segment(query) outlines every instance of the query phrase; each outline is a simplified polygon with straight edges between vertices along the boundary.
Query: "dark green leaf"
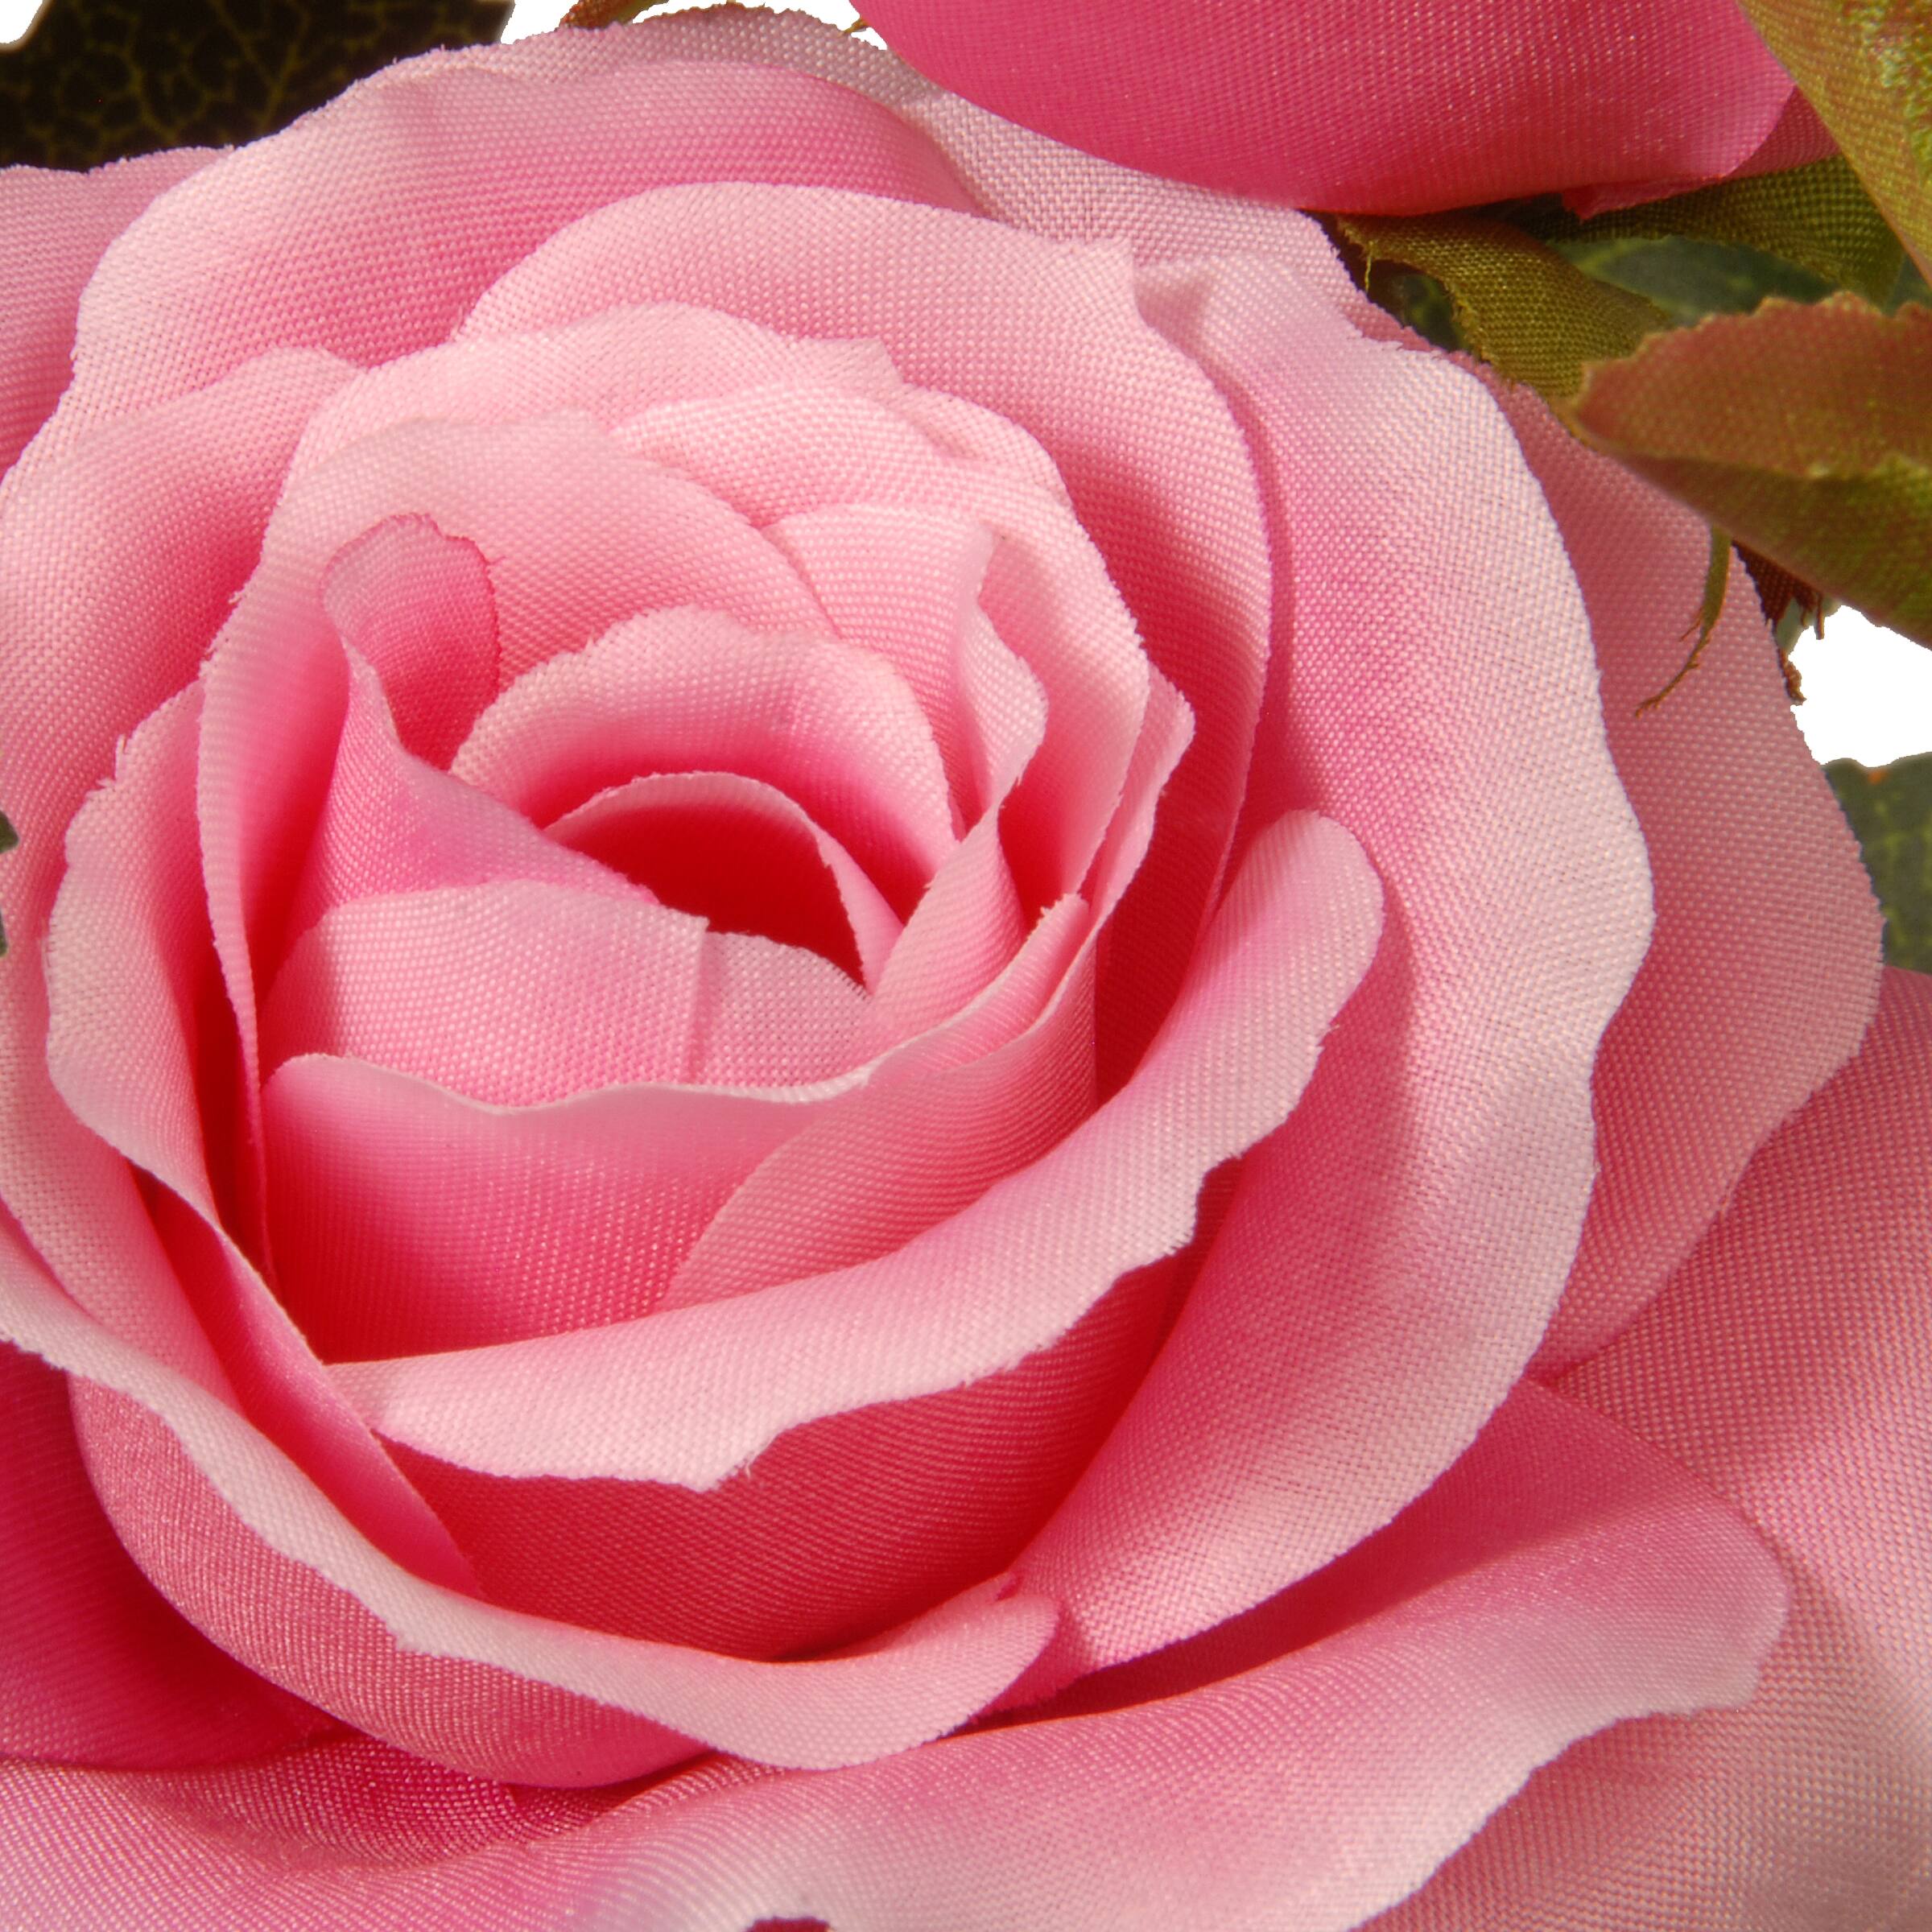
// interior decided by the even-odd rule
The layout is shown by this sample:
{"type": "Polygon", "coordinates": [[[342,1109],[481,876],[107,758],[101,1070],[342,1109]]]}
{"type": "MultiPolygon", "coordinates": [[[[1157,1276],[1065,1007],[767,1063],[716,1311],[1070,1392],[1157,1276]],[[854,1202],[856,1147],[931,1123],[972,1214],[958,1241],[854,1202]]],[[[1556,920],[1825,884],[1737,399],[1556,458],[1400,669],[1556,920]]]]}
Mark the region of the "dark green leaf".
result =
{"type": "Polygon", "coordinates": [[[1824,767],[1853,829],[1885,916],[1885,957],[1891,964],[1932,972],[1932,752],[1897,761],[1888,767],[1869,769],[1852,760],[1835,761],[1824,767]]]}
{"type": "Polygon", "coordinates": [[[510,0],[54,0],[24,42],[0,56],[0,166],[19,163],[79,169],[171,146],[234,144],[274,131],[378,68],[437,46],[496,40],[511,12],[510,0]]]}
{"type": "MultiPolygon", "coordinates": [[[[1843,156],[1836,155],[1802,167],[1732,180],[1579,221],[1554,197],[1523,208],[1514,217],[1527,229],[1578,258],[1566,245],[1674,238],[1771,259],[1806,272],[1821,294],[1831,287],[1847,287],[1877,305],[1886,306],[1905,255],[1901,244],[1843,156]]],[[[1761,291],[1806,299],[1794,287],[1767,286],[1761,291]]],[[[1768,272],[1747,260],[1737,266],[1757,279],[1768,272]]],[[[1750,307],[1742,301],[1709,307],[1750,307]]]]}

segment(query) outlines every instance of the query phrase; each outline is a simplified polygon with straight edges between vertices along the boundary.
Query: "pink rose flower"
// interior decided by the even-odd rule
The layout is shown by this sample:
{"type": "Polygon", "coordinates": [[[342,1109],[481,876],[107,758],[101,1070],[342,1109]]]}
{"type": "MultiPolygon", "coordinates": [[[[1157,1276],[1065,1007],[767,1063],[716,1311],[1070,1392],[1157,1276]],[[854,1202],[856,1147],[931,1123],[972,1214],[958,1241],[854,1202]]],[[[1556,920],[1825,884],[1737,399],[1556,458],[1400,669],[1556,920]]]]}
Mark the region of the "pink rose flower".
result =
{"type": "Polygon", "coordinates": [[[1584,213],[1686,189],[1717,177],[1793,166],[1835,151],[1824,127],[1732,0],[867,0],[865,19],[920,72],[994,112],[1111,160],[1219,189],[1336,211],[1410,213],[1560,192],[1584,213]]]}
{"type": "Polygon", "coordinates": [[[725,10],[405,62],[269,141],[70,177],[1,175],[10,467],[0,489],[0,801],[23,840],[0,863],[0,1360],[14,1432],[0,1489],[0,1923],[163,1931],[716,1931],[815,1919],[845,1932],[1499,1927],[1743,1932],[1898,1913],[1927,1843],[1926,1427],[1927,983],[1878,968],[1876,916],[1845,826],[1794,730],[1761,620],[1738,593],[1696,678],[1644,720],[1701,581],[1695,521],[1368,308],[1303,217],[1141,178],[1005,125],[803,17],[725,10]]]}

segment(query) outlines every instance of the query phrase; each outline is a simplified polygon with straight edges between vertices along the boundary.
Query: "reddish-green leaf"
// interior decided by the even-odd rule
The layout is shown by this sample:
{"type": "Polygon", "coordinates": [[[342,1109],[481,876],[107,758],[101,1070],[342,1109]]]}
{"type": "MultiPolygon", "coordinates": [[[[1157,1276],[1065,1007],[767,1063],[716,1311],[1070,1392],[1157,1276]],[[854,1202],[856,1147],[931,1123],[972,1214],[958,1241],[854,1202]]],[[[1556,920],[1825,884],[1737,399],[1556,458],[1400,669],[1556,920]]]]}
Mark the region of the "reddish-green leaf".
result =
{"type": "Polygon", "coordinates": [[[1922,269],[1932,274],[1932,5],[1926,0],[1743,0],[1744,7],[1773,52],[1795,78],[1922,269]]]}
{"type": "Polygon", "coordinates": [[[1847,295],[1810,306],[1769,301],[1751,315],[1712,316],[1694,328],[1651,337],[1631,356],[1596,367],[1563,414],[1579,433],[1798,577],[1922,643],[1932,644],[1932,311],[1913,303],[1887,317],[1847,295]]]}

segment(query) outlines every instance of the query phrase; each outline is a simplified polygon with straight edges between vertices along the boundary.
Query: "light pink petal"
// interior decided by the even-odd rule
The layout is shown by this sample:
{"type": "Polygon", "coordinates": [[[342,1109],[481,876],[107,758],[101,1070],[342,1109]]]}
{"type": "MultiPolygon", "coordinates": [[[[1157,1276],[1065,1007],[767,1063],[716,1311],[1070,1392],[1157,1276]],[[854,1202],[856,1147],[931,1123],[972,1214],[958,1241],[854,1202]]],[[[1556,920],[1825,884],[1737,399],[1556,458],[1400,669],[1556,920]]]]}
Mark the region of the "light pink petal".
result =
{"type": "Polygon", "coordinates": [[[1173,1641],[1239,1612],[1329,1560],[1388,1519],[1459,1455],[1521,1374],[1563,1285],[1593,1174],[1589,1075],[1599,1037],[1629,983],[1649,928],[1642,851],[1604,746],[1587,624],[1557,534],[1506,426],[1474,381],[1444,361],[1365,342],[1264,264],[1229,264],[1146,275],[1148,303],[1228,385],[1269,468],[1293,586],[1257,762],[1253,822],[1295,802],[1314,802],[1360,837],[1388,890],[1389,922],[1374,967],[1341,1020],[1309,1092],[1283,1129],[1246,1158],[1234,1202],[1168,1344],[1121,1426],[1022,1567],[1068,1606],[1051,1666],[1069,1674],[1173,1641]],[[1363,466],[1360,424],[1371,419],[1401,440],[1401,458],[1363,466]]]}
{"type": "Polygon", "coordinates": [[[280,1295],[319,1354],[332,1360],[463,1348],[634,1318],[648,1311],[721,1204],[773,1148],[803,1127],[824,1103],[789,1103],[663,1086],[609,1088],[533,1107],[496,1108],[367,1063],[305,1055],[283,1063],[264,1088],[272,1231],[280,1295]]]}
{"type": "Polygon", "coordinates": [[[1505,390],[1500,398],[1557,518],[1589,610],[1602,678],[1604,715],[1618,771],[1649,848],[1657,917],[1653,940],[1628,998],[1607,1030],[1594,1078],[1600,1174],[1576,1262],[1534,1366],[1546,1378],[1596,1350],[1641,1310],[1727,1199],[1759,1142],[1852,1054],[1875,1007],[1880,968],[1880,914],[1843,815],[1798,729],[1747,572],[1735,568],[1728,607],[1696,671],[1657,710],[1637,710],[1680,667],[1708,539],[1700,519],[1575,442],[1539,404],[1505,390]]]}
{"type": "Polygon", "coordinates": [[[1104,1088],[1131,1069],[1179,989],[1224,864],[1224,837],[1243,795],[1265,668],[1272,568],[1249,453],[1226,405],[1196,365],[1147,327],[1137,311],[1125,246],[1072,248],[949,211],[829,191],[734,184],[652,192],[581,219],[506,275],[463,324],[466,336],[550,326],[617,303],[673,299],[721,308],[793,333],[876,336],[909,382],[952,391],[1010,418],[1035,437],[1056,462],[1081,527],[1101,553],[1154,665],[1179,689],[1198,722],[1195,742],[1170,789],[1152,849],[1118,916],[1118,952],[1137,968],[1103,987],[1100,1020],[1104,1088]],[[1186,450],[1189,489],[1174,489],[1174,450],[1186,450]]]}
{"type": "MultiPolygon", "coordinates": [[[[630,903],[650,903],[651,893],[584,855],[552,840],[514,810],[412,754],[399,742],[385,693],[374,669],[353,650],[348,658],[346,701],[326,795],[302,856],[286,919],[287,930],[298,939],[335,908],[367,898],[419,890],[515,880],[534,881],[630,903]]],[[[255,960],[258,980],[270,981],[279,961],[272,952],[255,960]]]]}
{"type": "Polygon", "coordinates": [[[47,1013],[39,947],[64,863],[63,834],[91,786],[113,771],[116,741],[188,682],[250,568],[290,451],[308,413],[349,372],[324,357],[300,354],[267,357],[225,382],[91,438],[12,492],[0,524],[0,800],[23,839],[0,873],[9,954],[0,980],[0,1192],[26,1235],[73,1294],[118,1332],[217,1389],[224,1379],[175,1282],[124,1162],[75,1121],[50,1086],[45,1061],[47,1013]]]}
{"type": "Polygon", "coordinates": [[[1067,902],[1065,918],[1042,919],[1033,955],[997,982],[979,1013],[967,1016],[985,1047],[968,1058],[964,1040],[928,1039],[929,1051],[908,1052],[766,1158],[703,1231],[664,1294],[663,1307],[684,1307],[826,1273],[887,1254],[978,1198],[996,1181],[1046,1155],[1092,1110],[1091,962],[1055,973],[1051,996],[1042,1001],[1038,983],[1063,961],[1088,923],[1077,902],[1067,902]],[[1004,1041],[992,1037],[997,1007],[1025,1018],[1004,1041]]]}
{"type": "Polygon", "coordinates": [[[0,1752],[7,1756],[150,1769],[256,1756],[323,1728],[327,1721],[246,1671],[187,1624],[136,1569],[102,1512],[76,1445],[64,1377],[11,1347],[0,1346],[0,1396],[7,1423],[7,1460],[0,1488],[0,1557],[7,1583],[0,1596],[0,1752]]]}
{"type": "Polygon", "coordinates": [[[268,1070],[298,1055],[320,1053],[363,1059],[499,1105],[528,1105],[627,1080],[682,1080],[690,1070],[705,936],[702,921],[656,905],[515,881],[493,886],[432,889],[364,899],[336,907],[296,942],[263,1003],[262,1056],[268,1070]]]}
{"type": "Polygon", "coordinates": [[[486,559],[474,543],[446,537],[427,518],[403,516],[375,526],[339,551],[329,564],[321,587],[322,604],[343,643],[370,663],[380,680],[400,741],[416,758],[444,766],[499,686],[500,658],[493,597],[486,559]]]}
{"type": "Polygon", "coordinates": [[[787,795],[774,786],[731,771],[660,772],[612,786],[547,824],[547,836],[647,886],[659,901],[701,915],[717,930],[753,933],[819,951],[873,989],[902,931],[901,922],[852,857],[787,795]]]}
{"type": "Polygon", "coordinates": [[[580,80],[543,81],[432,65],[348,93],[288,130],[221,157],[184,194],[171,196],[105,255],[82,301],[76,340],[76,378],[56,415],[56,445],[81,424],[167,399],[219,378],[267,348],[315,347],[368,367],[444,340],[481,290],[553,232],[587,211],[659,184],[721,179],[814,183],[964,208],[972,204],[927,138],[866,99],[808,76],[764,67],[675,62],[631,65],[580,80]],[[449,195],[450,182],[489,183],[487,192],[449,195]]]}
{"type": "Polygon", "coordinates": [[[1025,937],[1028,925],[1000,843],[998,820],[988,815],[973,828],[939,869],[907,922],[880,981],[873,1008],[873,1022],[890,1038],[909,1038],[963,1006],[992,981],[1025,937]]]}
{"type": "Polygon", "coordinates": [[[895,1253],[828,1274],[604,1330],[450,1355],[336,1366],[337,1383],[386,1437],[467,1467],[504,1475],[608,1475],[709,1488],[739,1468],[785,1430],[819,1416],[956,1386],[1014,1362],[1061,1335],[1124,1273],[1174,1252],[1189,1239],[1201,1177],[1271,1130],[1295,1106],[1334,1017],[1368,964],[1380,925],[1380,892],[1354,841],[1323,819],[1288,819],[1258,839],[1198,955],[1195,975],[1133,1081],[1046,1155],[895,1253]],[[568,1397],[534,1414],[523,1392],[538,1385],[568,1397]]]}
{"type": "MultiPolygon", "coordinates": [[[[0,1802],[14,1825],[0,1846],[0,1914],[21,1926],[55,1926],[64,1915],[101,1932],[555,1932],[582,1831],[609,1811],[616,1794],[514,1786],[453,1773],[367,1737],[345,1732],[303,1748],[168,1776],[13,1764],[0,1765],[0,1802]]],[[[633,1800],[634,1819],[654,1809],[667,1791],[696,1793],[770,1774],[736,1760],[712,1760],[633,1800]]]]}
{"type": "Polygon", "coordinates": [[[877,342],[791,337],[718,311],[668,303],[617,308],[560,328],[514,336],[441,342],[370,369],[346,385],[312,418],[290,468],[299,477],[364,436],[419,417],[472,423],[503,423],[568,410],[584,411],[606,427],[657,403],[776,384],[847,389],[854,393],[890,398],[903,387],[890,358],[877,342]]]}
{"type": "Polygon", "coordinates": [[[1005,117],[1130,167],[1304,207],[1400,213],[1464,206],[1599,182],[1725,175],[1759,143],[1792,91],[1792,83],[1730,0],[1687,0],[1660,10],[1634,0],[1471,0],[1444,14],[1418,14],[1389,0],[1307,0],[1290,9],[1262,4],[1063,4],[1042,10],[1002,0],[964,11],[940,0],[886,0],[875,25],[893,48],[928,77],[1005,117]]]}
{"type": "Polygon", "coordinates": [[[648,1922],[656,1932],[742,1932],[753,1923],[817,1920],[853,1932],[943,1925],[952,1932],[1102,1932],[1154,1923],[1175,1932],[1269,1932],[1290,1910],[1298,1932],[1347,1932],[1436,1866],[1533,1769],[1579,1736],[1636,1714],[1740,1700],[1777,1628],[1782,1581],[1754,1538],[1672,1465],[1538,1392],[1525,1392],[1472,1452],[1452,1511],[1412,1512],[1290,1653],[1165,1701],[954,1737],[870,1765],[811,1776],[712,1762],[625,1800],[483,1791],[352,1740],[229,1773],[163,1782],[35,1769],[12,1774],[5,1796],[27,1845],[54,1840],[85,1848],[69,1872],[16,1856],[1,1881],[28,1923],[46,1901],[78,1901],[108,1931],[200,1932],[213,1909],[240,1932],[355,1925],[364,1932],[469,1932],[481,1915],[504,1932],[547,1932],[562,1911],[596,1932],[648,1922]]]}
{"type": "Polygon", "coordinates": [[[1111,1426],[1124,1388],[1144,1371],[1174,1292],[1172,1265],[1165,1261],[1127,1275],[1056,1341],[1012,1368],[953,1389],[827,1416],[785,1433],[748,1468],[710,1490],[605,1478],[506,1477],[477,1472],[399,1447],[393,1452],[462,1541],[492,1600],[576,1624],[752,1657],[795,1657],[863,1641],[1003,1571],[1111,1426]]]}
{"type": "Polygon", "coordinates": [[[439,1580],[465,1587],[469,1571],[447,1534],[335,1389],[261,1276],[247,1171],[229,1143],[241,1113],[233,1090],[238,1059],[198,877],[192,813],[200,688],[191,686],[145,721],[123,747],[114,783],[92,794],[68,830],[68,869],[47,932],[45,957],[51,1018],[47,1052],[52,1084],[76,1118],[160,1185],[143,1189],[149,1212],[179,1271],[198,1327],[213,1345],[246,1413],[313,1475],[363,1530],[397,1560],[439,1580]]]}
{"type": "MultiPolygon", "coordinates": [[[[1046,728],[1001,828],[1027,899],[1041,905],[1075,886],[1112,813],[1145,703],[1149,669],[1129,613],[1093,546],[1059,496],[945,456],[892,407],[844,393],[775,390],[654,409],[613,432],[625,448],[696,477],[778,537],[799,512],[849,506],[935,508],[947,515],[956,546],[976,523],[1002,539],[987,548],[972,595],[996,633],[1038,680],[1045,700],[1046,728]]],[[[892,522],[876,520],[848,528],[870,547],[869,576],[884,576],[897,568],[892,522]]],[[[977,559],[970,547],[956,565],[964,575],[977,559]]]]}
{"type": "Polygon", "coordinates": [[[701,603],[758,628],[814,627],[824,621],[790,565],[733,513],[689,482],[629,459],[584,417],[558,416],[501,427],[419,422],[402,424],[360,441],[291,485],[262,538],[260,561],[222,632],[209,668],[199,792],[203,856],[213,925],[250,1069],[255,1069],[257,968],[272,969],[288,937],[291,903],[327,792],[345,711],[347,672],[341,643],[320,601],[328,568],[349,543],[395,516],[428,517],[447,539],[473,544],[487,560],[497,617],[500,678],[508,680],[560,650],[573,650],[636,610],[701,603]]]}
{"type": "Polygon", "coordinates": [[[899,917],[909,910],[956,840],[944,774],[933,736],[911,691],[887,661],[864,648],[803,631],[762,634],[714,610],[687,607],[658,610],[618,623],[594,642],[527,670],[478,720],[451,764],[454,774],[543,824],[630,778],[667,770],[725,770],[760,780],[788,795],[860,861],[899,917]]]}
{"type": "Polygon", "coordinates": [[[994,1579],[853,1655],[801,1664],[763,1664],[601,1634],[500,1608],[424,1581],[390,1561],[351,1527],[307,1476],[226,1404],[102,1330],[60,1292],[6,1227],[0,1226],[0,1331],[91,1385],[76,1397],[78,1424],[90,1472],[123,1543],[172,1602],[250,1666],[362,1729],[440,1763],[522,1782],[597,1785],[660,1769],[707,1745],[782,1765],[827,1766],[900,1749],[952,1728],[1004,1687],[1037,1652],[1051,1626],[1052,1607],[994,1579]]]}
{"type": "Polygon", "coordinates": [[[152,200],[217,158],[208,150],[177,147],[107,165],[84,174],[16,165],[0,172],[0,473],[5,473],[39,427],[70,379],[75,320],[82,291],[105,248],[152,200]]]}
{"type": "Polygon", "coordinates": [[[1044,735],[1046,705],[1037,679],[1001,646],[976,600],[996,541],[993,533],[974,519],[956,514],[858,502],[788,516],[767,526],[766,534],[794,562],[841,638],[885,656],[906,683],[931,729],[961,819],[971,825],[1003,796],[1044,735]],[[978,639],[991,634],[992,646],[978,645],[977,662],[1001,661],[1018,675],[985,692],[969,689],[965,659],[978,639]]]}
{"type": "Polygon", "coordinates": [[[1749,1704],[1686,1723],[1636,1724],[1579,1748],[1543,1773],[1406,1909],[1376,1923],[1376,1932],[1459,1932],[1473,1924],[1573,1927],[1579,1932],[1818,1932],[1919,1926],[1932,1905],[1932,1334],[1926,1298],[1932,1219],[1932,980],[1892,970],[1860,1055],[1758,1154],[1729,1208],[1663,1291],[1613,1344],[1563,1378],[1564,1393],[1614,1416],[1729,1496],[1777,1550],[1795,1584],[1793,1616],[1749,1704]]]}

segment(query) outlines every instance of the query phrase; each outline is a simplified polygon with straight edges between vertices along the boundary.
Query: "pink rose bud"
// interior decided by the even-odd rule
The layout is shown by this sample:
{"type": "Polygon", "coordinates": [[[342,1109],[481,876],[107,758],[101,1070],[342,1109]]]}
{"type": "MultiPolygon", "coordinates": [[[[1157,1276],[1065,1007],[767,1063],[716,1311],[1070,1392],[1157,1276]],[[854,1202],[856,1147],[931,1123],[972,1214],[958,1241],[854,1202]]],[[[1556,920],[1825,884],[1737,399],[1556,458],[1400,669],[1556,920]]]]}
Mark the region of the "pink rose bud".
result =
{"type": "Polygon", "coordinates": [[[1833,151],[1831,140],[1734,0],[865,0],[866,21],[920,72],[1009,119],[1125,165],[1225,191],[1338,212],[1409,213],[1562,192],[1587,211],[1680,190],[1736,171],[1795,164],[1833,151]]]}
{"type": "Polygon", "coordinates": [[[1649,718],[1706,568],[1697,520],[1370,308],[1307,217],[1135,174],[1021,131],[806,18],[728,9],[405,62],[269,140],[122,173],[0,175],[0,265],[30,264],[0,368],[23,448],[0,484],[0,1926],[109,1932],[736,1932],[772,1922],[861,1932],[1340,1932],[1360,1926],[1750,1932],[1810,1916],[1821,1869],[1843,1925],[1892,1921],[1925,1850],[1905,1810],[1926,1788],[1924,1280],[1932,1002],[1912,975],[1880,982],[1876,911],[1747,588],[1732,595],[1695,680],[1649,718]]]}

